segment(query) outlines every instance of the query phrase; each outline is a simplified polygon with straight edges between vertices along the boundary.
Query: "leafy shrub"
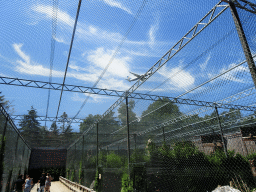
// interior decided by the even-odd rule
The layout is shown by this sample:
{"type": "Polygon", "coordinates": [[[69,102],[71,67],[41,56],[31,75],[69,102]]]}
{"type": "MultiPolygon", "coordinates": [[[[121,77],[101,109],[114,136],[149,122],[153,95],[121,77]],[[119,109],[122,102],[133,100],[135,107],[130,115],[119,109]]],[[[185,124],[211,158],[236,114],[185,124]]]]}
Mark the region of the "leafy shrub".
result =
{"type": "Polygon", "coordinates": [[[117,155],[113,152],[111,152],[111,153],[107,155],[106,159],[107,167],[110,168],[120,168],[122,165],[123,164],[122,161],[121,157],[117,155]]]}
{"type": "Polygon", "coordinates": [[[101,167],[98,167],[97,172],[96,170],[95,181],[95,188],[97,192],[101,192],[102,190],[102,183],[104,182],[102,180],[103,176],[102,178],[102,173],[103,171],[101,167]],[[101,174],[101,179],[99,178],[99,174],[101,174]]]}
{"type": "Polygon", "coordinates": [[[146,188],[147,184],[146,183],[147,177],[145,165],[140,165],[136,164],[138,165],[133,166],[131,173],[131,179],[133,182],[133,188],[137,191],[143,192],[148,190],[146,188]]]}
{"type": "Polygon", "coordinates": [[[133,183],[132,180],[131,182],[127,173],[124,173],[122,177],[122,187],[121,192],[133,192],[133,183]]]}
{"type": "Polygon", "coordinates": [[[72,170],[70,180],[74,182],[75,172],[74,168],[73,171],[72,170]]]}
{"type": "Polygon", "coordinates": [[[79,170],[79,184],[81,184],[84,178],[84,171],[82,167],[82,161],[80,161],[79,170]]]}

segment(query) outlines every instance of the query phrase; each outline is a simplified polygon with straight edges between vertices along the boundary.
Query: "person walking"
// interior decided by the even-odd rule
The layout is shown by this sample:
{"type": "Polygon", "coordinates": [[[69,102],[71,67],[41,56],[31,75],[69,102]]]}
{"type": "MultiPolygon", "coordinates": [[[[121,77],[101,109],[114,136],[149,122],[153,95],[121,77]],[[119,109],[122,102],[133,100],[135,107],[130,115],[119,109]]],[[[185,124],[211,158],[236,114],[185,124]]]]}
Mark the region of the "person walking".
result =
{"type": "Polygon", "coordinates": [[[31,188],[32,183],[33,184],[32,180],[29,176],[28,174],[26,177],[25,183],[25,187],[24,192],[30,192],[31,188]]]}
{"type": "Polygon", "coordinates": [[[39,181],[38,181],[40,184],[39,192],[44,192],[45,191],[45,187],[46,179],[45,173],[42,173],[42,174],[39,181]]]}
{"type": "Polygon", "coordinates": [[[50,192],[51,181],[52,179],[50,174],[48,173],[47,173],[45,185],[45,192],[48,191],[46,192],[50,192]]]}
{"type": "Polygon", "coordinates": [[[22,192],[22,191],[24,184],[24,180],[22,179],[22,175],[19,175],[17,180],[16,180],[14,184],[15,184],[15,192],[22,192]]]}

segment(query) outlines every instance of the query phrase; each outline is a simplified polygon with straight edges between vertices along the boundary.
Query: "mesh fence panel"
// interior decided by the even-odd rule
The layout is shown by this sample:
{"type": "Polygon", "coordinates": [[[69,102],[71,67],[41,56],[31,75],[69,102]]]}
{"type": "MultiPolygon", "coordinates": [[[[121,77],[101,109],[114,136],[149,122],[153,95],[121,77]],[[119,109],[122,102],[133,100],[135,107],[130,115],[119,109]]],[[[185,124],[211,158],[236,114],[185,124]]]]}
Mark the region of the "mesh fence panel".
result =
{"type": "Polygon", "coordinates": [[[27,171],[29,160],[29,155],[30,150],[27,145],[21,137],[16,128],[16,127],[13,126],[13,122],[11,120],[7,119],[8,116],[4,109],[1,107],[1,155],[3,158],[3,167],[1,168],[2,174],[2,178],[1,191],[10,191],[15,188],[14,187],[14,183],[17,179],[19,174],[23,174],[27,171]]]}
{"type": "MultiPolygon", "coordinates": [[[[82,163],[87,163],[90,155],[95,157],[96,162],[85,167],[85,172],[91,169],[99,173],[95,177],[91,176],[91,181],[83,184],[89,187],[95,178],[96,188],[100,191],[121,191],[121,188],[128,189],[129,184],[136,191],[212,191],[219,185],[230,185],[242,191],[246,191],[255,187],[255,171],[254,162],[256,155],[255,138],[255,112],[239,109],[203,106],[191,104],[182,104],[174,100],[166,98],[156,101],[150,101],[138,99],[128,99],[129,138],[128,133],[126,106],[125,99],[98,123],[98,134],[95,123],[83,134],[84,144],[81,139],[68,149],[68,159],[74,158],[74,146],[92,152],[78,157],[82,163]]],[[[215,103],[249,106],[255,106],[255,90],[254,85],[232,15],[228,8],[224,12],[179,52],[149,80],[145,81],[136,91],[140,93],[156,94],[160,93],[164,96],[179,97],[185,99],[205,100],[215,103]],[[195,73],[199,71],[195,83],[190,75],[195,73]]],[[[236,8],[253,58],[255,54],[255,11],[248,11],[248,7],[236,8]]],[[[70,166],[78,166],[74,161],[70,166]]],[[[235,1],[242,4],[248,1],[235,1]]],[[[216,10],[213,16],[217,15],[219,10],[216,10]]],[[[208,20],[209,16],[202,23],[208,20]]],[[[74,180],[79,181],[79,177],[74,180]]]]}
{"type": "MultiPolygon", "coordinates": [[[[155,67],[153,75],[148,79],[142,76],[131,90],[143,94],[153,94],[147,99],[125,98],[103,116],[99,115],[91,116],[91,121],[85,119],[79,126],[72,124],[72,129],[80,129],[80,133],[66,132],[69,121],[67,117],[58,126],[62,125],[62,132],[53,134],[40,124],[41,135],[38,131],[27,136],[28,142],[32,147],[59,148],[67,148],[66,178],[96,190],[105,192],[122,191],[212,191],[219,185],[230,185],[242,191],[249,191],[256,187],[255,179],[256,175],[254,163],[256,156],[255,110],[247,111],[244,106],[255,107],[255,87],[244,50],[230,8],[225,1],[215,1],[207,2],[199,0],[189,4],[182,2],[156,1],[157,2],[135,1],[118,2],[112,1],[87,1],[82,4],[75,37],[70,63],[67,67],[63,83],[56,90],[65,87],[66,90],[60,98],[59,93],[41,89],[33,93],[33,87],[42,88],[48,82],[62,83],[66,62],[70,48],[70,38],[75,20],[77,0],[73,2],[45,1],[4,3],[6,11],[1,22],[4,27],[0,37],[7,46],[0,49],[3,62],[3,73],[14,77],[19,73],[23,79],[40,77],[37,86],[21,79],[15,88],[17,95],[16,103],[20,103],[19,113],[28,108],[32,99],[38,111],[38,115],[51,117],[52,121],[68,110],[70,117],[83,117],[89,109],[100,114],[105,110],[108,95],[92,95],[86,99],[89,94],[77,95],[88,89],[69,86],[64,86],[64,83],[73,84],[79,82],[86,86],[126,90],[129,86],[123,82],[123,78],[129,62],[136,62],[129,68],[138,70],[147,69],[165,52],[170,49],[170,45],[175,45],[155,67]],[[207,15],[185,36],[176,44],[168,40],[180,39],[185,32],[203,16],[205,10],[214,6],[214,11],[207,15]],[[6,22],[4,18],[15,14],[16,18],[6,22]],[[162,95],[160,99],[154,100],[152,95],[162,95]],[[172,13],[165,18],[160,12],[172,13]],[[32,86],[23,92],[21,86],[32,86]],[[179,33],[169,35],[179,27],[179,33]],[[138,33],[144,26],[146,30],[142,33],[138,33]],[[70,109],[81,107],[77,112],[70,109]],[[202,106],[199,101],[208,101],[202,106]],[[17,57],[15,62],[9,59],[17,57]],[[46,67],[45,63],[50,64],[50,68],[46,67]],[[12,9],[20,5],[20,9],[12,9]],[[43,109],[47,103],[47,110],[43,109]],[[44,98],[49,98],[43,103],[44,98]]],[[[11,121],[5,122],[5,115],[0,115],[1,153],[5,143],[3,167],[2,192],[11,188],[18,174],[24,173],[27,168],[31,151],[18,132],[11,121]]],[[[256,19],[255,8],[255,1],[232,0],[235,5],[254,61],[256,52],[255,23],[256,19]]],[[[5,81],[1,79],[2,84],[12,84],[16,79],[5,81]]],[[[13,93],[4,88],[10,98],[13,93]]],[[[51,123],[45,123],[49,128],[51,123]]]]}

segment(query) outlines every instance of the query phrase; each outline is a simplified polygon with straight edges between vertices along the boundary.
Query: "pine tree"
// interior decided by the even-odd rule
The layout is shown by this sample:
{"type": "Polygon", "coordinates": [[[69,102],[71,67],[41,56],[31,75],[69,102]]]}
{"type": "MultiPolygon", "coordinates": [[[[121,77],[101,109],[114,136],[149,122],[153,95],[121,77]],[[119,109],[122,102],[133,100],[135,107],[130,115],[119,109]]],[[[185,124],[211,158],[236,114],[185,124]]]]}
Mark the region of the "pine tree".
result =
{"type": "Polygon", "coordinates": [[[23,136],[28,138],[33,137],[38,137],[40,133],[41,129],[40,128],[40,124],[38,120],[36,119],[37,117],[37,113],[36,109],[32,108],[34,107],[32,105],[30,110],[28,110],[28,114],[23,116],[23,119],[19,122],[20,130],[23,136]]]}
{"type": "Polygon", "coordinates": [[[60,130],[59,129],[55,121],[51,124],[50,130],[52,133],[52,134],[57,136],[58,135],[60,130]]]}
{"type": "Polygon", "coordinates": [[[60,116],[61,127],[60,125],[61,133],[64,134],[68,134],[72,132],[72,127],[69,123],[68,114],[67,116],[66,112],[62,112],[64,113],[60,116]]]}

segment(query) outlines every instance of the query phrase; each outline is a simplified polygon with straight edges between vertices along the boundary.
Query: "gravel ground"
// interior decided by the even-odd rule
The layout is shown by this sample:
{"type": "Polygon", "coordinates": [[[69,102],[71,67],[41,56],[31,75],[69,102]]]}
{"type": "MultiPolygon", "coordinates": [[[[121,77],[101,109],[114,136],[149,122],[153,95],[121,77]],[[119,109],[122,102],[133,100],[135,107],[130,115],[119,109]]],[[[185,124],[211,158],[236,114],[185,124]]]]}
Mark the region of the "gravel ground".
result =
{"type": "MultiPolygon", "coordinates": [[[[52,181],[50,191],[53,192],[71,192],[71,190],[70,190],[64,185],[59,181],[52,181]]],[[[32,192],[38,192],[36,191],[37,187],[37,184],[35,184],[35,185],[31,191],[32,192]]]]}

